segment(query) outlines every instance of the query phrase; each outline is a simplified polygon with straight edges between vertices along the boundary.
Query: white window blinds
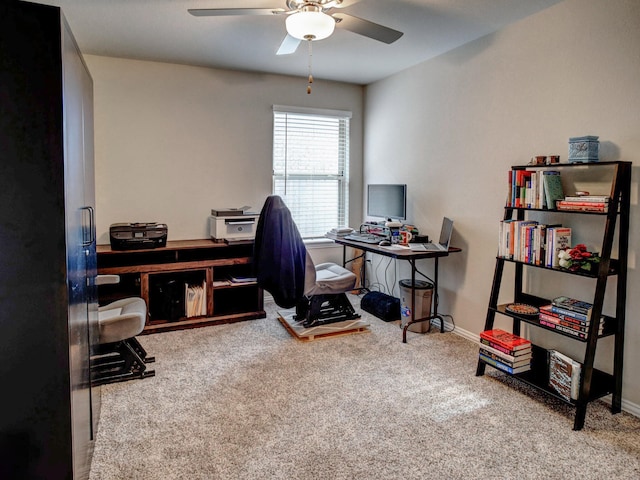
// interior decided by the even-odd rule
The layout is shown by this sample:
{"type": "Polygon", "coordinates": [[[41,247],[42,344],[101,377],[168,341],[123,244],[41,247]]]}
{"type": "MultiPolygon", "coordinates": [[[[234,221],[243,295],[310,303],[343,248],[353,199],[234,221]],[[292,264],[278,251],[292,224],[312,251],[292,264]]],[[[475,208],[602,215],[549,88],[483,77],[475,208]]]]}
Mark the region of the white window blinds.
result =
{"type": "Polygon", "coordinates": [[[281,196],[289,208],[303,238],[313,238],[322,237],[331,228],[348,225],[348,171],[349,149],[349,128],[350,112],[309,109],[274,106],[273,181],[273,193],[281,196]]]}

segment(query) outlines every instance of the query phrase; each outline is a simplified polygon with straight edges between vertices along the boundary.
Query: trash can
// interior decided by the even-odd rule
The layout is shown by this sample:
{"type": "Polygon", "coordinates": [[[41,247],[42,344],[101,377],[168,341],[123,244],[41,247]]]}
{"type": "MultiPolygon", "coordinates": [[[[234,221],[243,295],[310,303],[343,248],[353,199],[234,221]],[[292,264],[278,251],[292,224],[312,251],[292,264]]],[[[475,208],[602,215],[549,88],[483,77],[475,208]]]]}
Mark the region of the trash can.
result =
{"type": "MultiPolygon", "coordinates": [[[[415,310],[417,313],[417,318],[422,318],[430,315],[433,290],[433,284],[420,280],[415,280],[414,284],[415,294],[415,310]]],[[[403,327],[414,318],[411,311],[411,297],[412,291],[410,279],[404,279],[399,282],[401,302],[401,326],[403,327]]],[[[410,326],[407,330],[418,333],[425,333],[429,330],[430,322],[425,321],[410,326]]]]}

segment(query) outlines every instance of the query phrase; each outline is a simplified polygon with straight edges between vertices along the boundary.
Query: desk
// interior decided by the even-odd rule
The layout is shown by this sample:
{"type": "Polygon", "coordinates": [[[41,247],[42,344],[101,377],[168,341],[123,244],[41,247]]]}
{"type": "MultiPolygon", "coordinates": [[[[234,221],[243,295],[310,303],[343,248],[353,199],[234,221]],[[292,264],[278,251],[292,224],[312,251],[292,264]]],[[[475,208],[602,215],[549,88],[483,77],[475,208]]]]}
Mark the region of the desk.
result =
{"type": "MultiPolygon", "coordinates": [[[[415,285],[416,265],[416,260],[427,259],[434,259],[434,297],[432,303],[433,307],[431,316],[420,318],[415,318],[415,289],[412,288],[411,311],[414,318],[403,327],[403,343],[406,343],[406,333],[409,326],[413,324],[431,320],[435,318],[440,320],[441,328],[441,332],[444,332],[444,320],[442,316],[438,314],[437,309],[438,277],[438,268],[439,258],[448,256],[451,253],[461,252],[461,248],[450,247],[448,252],[430,251],[412,251],[408,249],[392,249],[383,247],[375,244],[371,244],[335,237],[330,237],[337,243],[343,246],[343,265],[347,264],[346,253],[346,247],[350,247],[380,255],[397,259],[409,261],[411,268],[411,285],[415,285]]],[[[364,274],[362,283],[364,286],[366,276],[364,274]]],[[[366,262],[364,270],[366,273],[366,262]]]]}

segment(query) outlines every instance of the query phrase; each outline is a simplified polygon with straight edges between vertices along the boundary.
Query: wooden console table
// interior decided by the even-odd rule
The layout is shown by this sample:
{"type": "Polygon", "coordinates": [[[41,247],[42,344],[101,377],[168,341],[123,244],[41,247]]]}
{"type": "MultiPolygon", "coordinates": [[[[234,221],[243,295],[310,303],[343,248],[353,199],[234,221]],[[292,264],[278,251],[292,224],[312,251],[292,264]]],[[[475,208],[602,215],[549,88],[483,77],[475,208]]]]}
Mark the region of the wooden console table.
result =
{"type": "Polygon", "coordinates": [[[166,247],[139,250],[115,251],[108,245],[97,246],[98,274],[115,274],[120,276],[120,282],[115,285],[101,285],[99,291],[99,302],[104,304],[120,298],[135,296],[142,297],[147,303],[148,309],[147,320],[143,333],[152,333],[226,323],[266,317],[263,302],[263,290],[252,280],[252,266],[253,244],[229,245],[208,240],[168,241],[166,247]],[[185,285],[203,286],[205,303],[199,315],[187,316],[185,308],[185,285]]]}

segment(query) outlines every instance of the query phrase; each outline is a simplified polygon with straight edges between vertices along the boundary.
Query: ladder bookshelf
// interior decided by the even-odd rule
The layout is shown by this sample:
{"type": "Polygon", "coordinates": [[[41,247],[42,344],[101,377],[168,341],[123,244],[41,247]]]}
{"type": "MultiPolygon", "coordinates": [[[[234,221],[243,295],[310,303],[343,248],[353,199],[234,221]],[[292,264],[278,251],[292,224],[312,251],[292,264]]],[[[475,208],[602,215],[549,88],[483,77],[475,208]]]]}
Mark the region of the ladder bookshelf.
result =
{"type": "MultiPolygon", "coordinates": [[[[597,175],[598,170],[607,169],[611,172],[610,179],[609,206],[607,212],[561,211],[551,208],[526,208],[507,205],[504,212],[504,220],[525,220],[533,211],[551,221],[560,215],[576,225],[587,216],[595,215],[603,219],[599,266],[592,272],[572,271],[558,267],[536,265],[499,256],[497,257],[484,330],[493,330],[496,314],[508,317],[512,323],[512,333],[519,335],[523,323],[554,332],[568,342],[580,342],[584,344],[584,357],[578,360],[582,366],[577,400],[566,400],[548,385],[547,349],[540,345],[532,345],[531,370],[512,376],[575,407],[574,430],[583,429],[588,403],[604,396],[612,394],[611,413],[621,412],[622,374],[623,368],[629,221],[631,174],[631,162],[616,161],[580,164],[561,164],[512,167],[512,174],[520,170],[559,170],[563,176],[575,173],[597,175]],[[531,273],[530,269],[542,269],[555,271],[555,275],[576,275],[592,279],[593,289],[583,294],[585,298],[592,297],[591,319],[585,339],[541,324],[537,315],[530,316],[514,314],[506,309],[506,304],[498,304],[505,264],[512,264],[516,274],[513,286],[513,303],[523,303],[538,307],[552,303],[551,299],[543,298],[528,291],[525,287],[525,275],[531,273]],[[610,373],[593,368],[598,340],[614,335],[614,349],[610,373]],[[598,331],[608,281],[611,276],[617,276],[615,299],[615,313],[611,316],[605,315],[605,326],[602,331],[598,331]],[[613,245],[617,246],[617,258],[612,258],[613,245]]],[[[479,358],[475,376],[483,376],[488,363],[479,358]]]]}

